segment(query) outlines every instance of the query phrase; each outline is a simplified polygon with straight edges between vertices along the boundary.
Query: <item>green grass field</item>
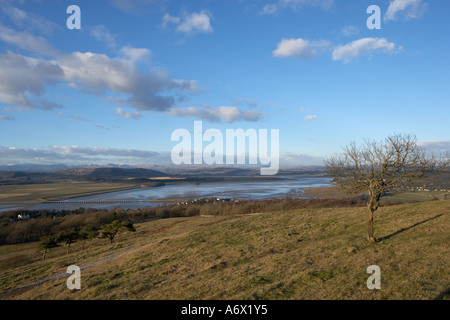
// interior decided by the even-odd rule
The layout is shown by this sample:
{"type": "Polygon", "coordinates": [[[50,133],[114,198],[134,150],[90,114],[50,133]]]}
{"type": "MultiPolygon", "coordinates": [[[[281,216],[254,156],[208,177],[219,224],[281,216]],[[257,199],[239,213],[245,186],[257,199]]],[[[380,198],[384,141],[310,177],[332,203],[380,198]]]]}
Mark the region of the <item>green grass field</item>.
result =
{"type": "Polygon", "coordinates": [[[375,217],[375,234],[383,241],[370,245],[365,239],[366,208],[306,209],[258,214],[227,216],[200,216],[185,218],[171,218],[136,224],[136,233],[121,233],[111,246],[106,239],[96,239],[86,243],[74,243],[68,255],[64,247],[53,249],[42,262],[37,243],[0,246],[0,299],[243,299],[449,299],[450,277],[450,252],[448,227],[450,223],[450,202],[441,200],[406,204],[380,208],[375,217]],[[67,290],[65,269],[73,263],[81,267],[81,290],[67,290]],[[369,274],[365,272],[370,265],[378,265],[381,270],[381,290],[368,290],[366,283],[369,274]]]}
{"type": "Polygon", "coordinates": [[[450,200],[450,192],[442,191],[418,191],[414,192],[402,192],[388,196],[383,199],[386,201],[400,201],[404,202],[417,201],[428,201],[434,199],[446,200],[450,200]]]}

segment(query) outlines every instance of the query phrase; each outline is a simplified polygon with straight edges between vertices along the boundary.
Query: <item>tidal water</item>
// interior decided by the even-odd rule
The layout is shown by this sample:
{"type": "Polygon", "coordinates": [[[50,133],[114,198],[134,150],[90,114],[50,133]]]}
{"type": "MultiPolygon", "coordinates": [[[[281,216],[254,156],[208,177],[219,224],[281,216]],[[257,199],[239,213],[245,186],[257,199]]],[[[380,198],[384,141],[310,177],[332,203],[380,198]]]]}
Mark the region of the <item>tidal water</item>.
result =
{"type": "Polygon", "coordinates": [[[0,211],[22,208],[26,208],[31,210],[48,209],[75,209],[81,207],[89,208],[106,209],[113,208],[119,206],[125,209],[133,209],[143,207],[149,207],[167,204],[169,200],[204,198],[214,197],[221,198],[231,198],[239,200],[255,200],[281,198],[307,198],[302,189],[329,186],[331,185],[331,179],[327,178],[308,178],[286,177],[279,180],[270,181],[226,183],[208,183],[191,185],[187,184],[173,185],[167,185],[159,187],[152,187],[113,192],[96,195],[74,198],[69,200],[84,201],[90,202],[85,204],[73,203],[46,203],[29,205],[25,206],[20,204],[0,205],[0,211]],[[121,200],[135,200],[140,202],[120,203],[121,200]],[[109,203],[94,203],[98,201],[106,201],[109,203]]]}

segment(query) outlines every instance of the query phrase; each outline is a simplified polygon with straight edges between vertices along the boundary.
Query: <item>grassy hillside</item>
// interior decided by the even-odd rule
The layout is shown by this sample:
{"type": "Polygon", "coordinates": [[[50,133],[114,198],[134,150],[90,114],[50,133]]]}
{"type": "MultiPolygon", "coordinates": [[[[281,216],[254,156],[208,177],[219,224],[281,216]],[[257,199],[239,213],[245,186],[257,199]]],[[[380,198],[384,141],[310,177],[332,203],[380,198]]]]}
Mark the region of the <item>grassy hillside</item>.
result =
{"type": "Polygon", "coordinates": [[[86,243],[83,251],[81,243],[73,244],[69,255],[63,247],[51,250],[44,262],[40,260],[42,252],[38,250],[37,243],[0,246],[0,299],[422,299],[449,298],[450,278],[450,252],[448,227],[450,223],[450,202],[442,200],[408,204],[380,208],[375,219],[375,233],[383,240],[376,244],[368,244],[365,239],[366,208],[355,207],[351,208],[307,209],[235,216],[202,216],[164,219],[135,225],[137,232],[120,234],[111,246],[107,240],[96,239],[86,243]],[[82,290],[69,291],[66,287],[66,267],[74,263],[81,267],[82,290]],[[366,271],[369,265],[378,265],[381,269],[381,290],[369,290],[365,284],[369,275],[366,271]]]}
{"type": "MultiPolygon", "coordinates": [[[[392,194],[385,195],[381,198],[381,202],[384,203],[392,201],[399,202],[406,202],[425,201],[434,200],[432,199],[449,200],[450,198],[450,191],[440,191],[435,190],[431,191],[406,191],[396,192],[392,194]]],[[[309,188],[304,190],[305,195],[316,198],[321,199],[346,199],[355,198],[355,196],[350,194],[345,193],[336,186],[327,187],[309,188]]],[[[359,194],[362,196],[368,192],[359,194]]]]}

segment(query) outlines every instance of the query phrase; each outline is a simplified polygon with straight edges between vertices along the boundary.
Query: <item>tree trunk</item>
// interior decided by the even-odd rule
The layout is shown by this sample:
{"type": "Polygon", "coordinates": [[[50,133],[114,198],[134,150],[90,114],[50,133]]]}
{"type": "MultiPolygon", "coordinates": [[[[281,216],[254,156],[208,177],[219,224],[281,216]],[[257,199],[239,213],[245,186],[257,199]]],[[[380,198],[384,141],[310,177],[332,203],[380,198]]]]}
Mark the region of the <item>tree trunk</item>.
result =
{"type": "Polygon", "coordinates": [[[372,207],[369,207],[370,212],[369,214],[369,218],[367,222],[367,238],[369,242],[377,242],[376,238],[374,236],[373,224],[374,210],[372,207]]]}

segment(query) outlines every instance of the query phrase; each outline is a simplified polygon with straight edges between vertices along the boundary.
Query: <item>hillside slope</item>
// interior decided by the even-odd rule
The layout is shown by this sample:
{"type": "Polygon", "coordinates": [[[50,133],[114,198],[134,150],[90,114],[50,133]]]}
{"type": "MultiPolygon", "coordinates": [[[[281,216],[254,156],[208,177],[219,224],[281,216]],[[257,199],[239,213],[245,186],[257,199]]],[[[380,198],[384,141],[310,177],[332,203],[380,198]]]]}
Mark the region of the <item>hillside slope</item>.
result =
{"type": "Polygon", "coordinates": [[[40,262],[36,243],[0,247],[0,299],[436,299],[449,299],[450,277],[450,252],[448,227],[450,223],[450,201],[431,201],[380,208],[375,220],[375,233],[383,240],[376,244],[369,244],[364,240],[366,208],[307,209],[240,216],[200,216],[188,218],[173,218],[137,224],[135,233],[121,233],[111,247],[106,240],[92,240],[82,251],[82,243],[72,244],[70,255],[65,255],[65,248],[54,249],[47,260],[40,262]],[[69,291],[66,286],[66,267],[73,264],[81,266],[82,290],[69,291]],[[378,265],[381,270],[381,290],[369,290],[365,284],[369,275],[366,271],[369,265],[378,265]]]}

